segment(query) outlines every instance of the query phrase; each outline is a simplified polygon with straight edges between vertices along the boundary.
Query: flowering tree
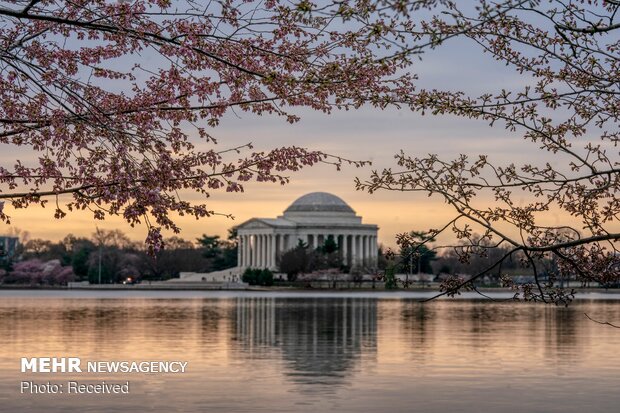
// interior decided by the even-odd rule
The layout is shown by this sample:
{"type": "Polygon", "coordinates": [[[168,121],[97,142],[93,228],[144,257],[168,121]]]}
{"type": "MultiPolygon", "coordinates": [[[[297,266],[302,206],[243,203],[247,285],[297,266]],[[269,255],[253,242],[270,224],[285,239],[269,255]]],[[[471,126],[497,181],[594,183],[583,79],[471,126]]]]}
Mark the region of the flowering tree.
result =
{"type": "MultiPolygon", "coordinates": [[[[398,239],[401,246],[421,245],[449,230],[464,242],[458,249],[462,259],[496,245],[509,245],[507,256],[518,253],[533,267],[538,283],[526,291],[527,299],[561,301],[568,296],[540,282],[538,263],[547,255],[554,264],[548,274],[576,273],[579,277],[609,283],[618,279],[618,221],[620,202],[615,195],[620,184],[618,157],[619,79],[617,1],[501,0],[322,1],[246,0],[219,0],[203,5],[192,0],[62,1],[13,0],[0,5],[2,53],[0,57],[0,145],[24,146],[40,153],[36,166],[20,162],[0,169],[0,196],[17,208],[69,196],[66,211],[56,202],[57,218],[74,209],[91,209],[98,220],[110,214],[121,214],[131,226],[144,221],[149,228],[148,242],[156,249],[161,246],[160,228],[178,230],[169,212],[205,217],[213,213],[205,204],[193,205],[178,197],[178,190],[194,190],[206,196],[213,190],[241,191],[246,180],[286,182],[285,172],[322,161],[340,164],[343,160],[292,146],[255,154],[247,147],[217,149],[210,131],[229,109],[279,115],[291,123],[297,120],[290,108],[302,106],[326,112],[369,104],[382,108],[393,103],[417,111],[479,119],[523,133],[525,140],[551,156],[554,161],[524,165],[498,165],[484,155],[446,160],[438,156],[412,157],[403,152],[396,156],[400,170],[378,171],[357,186],[372,192],[378,190],[419,191],[442,198],[455,209],[455,217],[442,228],[430,230],[422,243],[404,235],[398,239]],[[410,63],[428,48],[438,47],[455,37],[464,37],[531,83],[521,90],[500,90],[473,97],[456,90],[428,90],[419,88],[410,63]],[[565,212],[572,221],[552,227],[541,224],[540,215],[550,210],[565,212]],[[515,194],[523,192],[533,200],[526,205],[515,203],[515,194]]],[[[450,280],[443,288],[452,295],[473,280],[450,280]]]]}
{"type": "MultiPolygon", "coordinates": [[[[341,164],[344,159],[295,147],[276,148],[266,152],[251,152],[251,145],[218,148],[210,131],[227,111],[236,109],[261,115],[276,114],[293,123],[298,118],[286,109],[300,105],[329,113],[332,108],[348,109],[368,102],[381,107],[395,100],[397,94],[408,89],[410,75],[396,75],[406,60],[404,56],[378,56],[377,51],[390,45],[366,4],[327,3],[322,9],[304,0],[295,4],[277,0],[261,1],[214,0],[207,5],[195,0],[108,0],[11,0],[0,4],[0,39],[2,50],[0,57],[0,146],[13,147],[23,146],[39,154],[36,163],[18,160],[12,165],[0,166],[0,198],[17,209],[53,201],[57,219],[74,210],[90,209],[95,219],[121,214],[131,226],[145,222],[149,229],[147,242],[156,249],[162,246],[161,228],[179,231],[169,213],[202,217],[214,214],[205,203],[191,204],[179,197],[180,190],[193,190],[207,197],[212,190],[243,191],[243,183],[251,180],[287,183],[286,172],[319,162],[341,164]]],[[[8,222],[9,218],[0,204],[0,220],[8,222]]]]}
{"type": "Polygon", "coordinates": [[[375,171],[368,180],[358,180],[358,188],[373,192],[379,190],[420,192],[439,197],[454,209],[454,217],[441,228],[428,230],[426,238],[421,241],[406,234],[399,235],[398,242],[402,247],[421,246],[445,232],[451,232],[460,243],[434,247],[454,249],[465,262],[474,254],[486,254],[488,250],[500,246],[507,251],[486,270],[467,278],[451,278],[442,286],[443,294],[453,295],[463,288],[472,288],[472,281],[499,266],[506,259],[517,255],[534,270],[535,283],[521,287],[519,294],[525,299],[559,303],[569,302],[573,292],[555,288],[553,280],[566,275],[574,275],[584,282],[595,281],[608,285],[620,282],[620,224],[620,161],[618,156],[620,104],[619,1],[475,1],[476,8],[455,2],[433,1],[439,10],[421,26],[421,31],[445,35],[458,33],[498,61],[512,68],[521,79],[530,83],[521,89],[494,90],[476,97],[454,90],[413,90],[405,102],[414,110],[486,120],[491,126],[502,125],[512,131],[519,131],[532,148],[547,154],[546,160],[539,163],[500,165],[485,155],[464,154],[455,159],[446,159],[434,154],[424,157],[409,156],[404,151],[396,155],[398,170],[375,171]],[[565,222],[555,226],[544,225],[540,218],[550,211],[564,216],[565,222]]]}
{"type": "Polygon", "coordinates": [[[69,282],[74,281],[75,277],[71,266],[62,266],[58,260],[53,260],[46,262],[36,259],[31,259],[19,262],[15,264],[13,270],[7,273],[0,274],[0,282],[7,283],[38,285],[65,285],[69,282]]]}

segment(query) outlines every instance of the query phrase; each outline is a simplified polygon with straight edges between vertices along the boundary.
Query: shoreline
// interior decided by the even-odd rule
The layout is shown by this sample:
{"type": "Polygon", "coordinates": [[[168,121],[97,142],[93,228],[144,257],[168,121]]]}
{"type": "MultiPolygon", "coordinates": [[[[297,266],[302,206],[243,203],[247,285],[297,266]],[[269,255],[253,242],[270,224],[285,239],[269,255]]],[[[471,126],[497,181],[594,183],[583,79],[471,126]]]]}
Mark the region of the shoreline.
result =
{"type": "MultiPolygon", "coordinates": [[[[418,293],[440,294],[439,286],[402,288],[387,290],[383,288],[312,288],[288,287],[267,287],[245,286],[232,287],[198,284],[194,286],[182,285],[140,284],[132,285],[110,284],[101,286],[93,285],[76,287],[58,286],[50,286],[0,285],[0,292],[21,291],[96,291],[141,292],[158,291],[163,292],[167,291],[192,292],[229,292],[274,293],[317,294],[315,293],[328,294],[351,293],[376,294],[382,295],[387,294],[418,293]]],[[[620,288],[611,288],[607,289],[598,287],[584,288],[574,288],[576,295],[592,293],[611,295],[620,295],[620,288]]],[[[483,293],[490,293],[511,294],[515,292],[509,288],[497,287],[482,287],[477,290],[483,293]]],[[[475,291],[469,292],[479,296],[475,291]]],[[[463,290],[462,294],[467,293],[463,290]]]]}

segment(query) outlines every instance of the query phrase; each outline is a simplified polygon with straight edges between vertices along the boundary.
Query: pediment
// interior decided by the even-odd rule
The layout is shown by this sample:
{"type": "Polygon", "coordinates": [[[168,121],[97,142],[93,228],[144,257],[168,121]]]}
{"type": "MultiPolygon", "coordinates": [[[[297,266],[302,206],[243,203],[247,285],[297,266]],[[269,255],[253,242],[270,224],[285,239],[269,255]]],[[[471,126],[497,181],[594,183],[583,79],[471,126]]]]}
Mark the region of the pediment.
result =
{"type": "Polygon", "coordinates": [[[260,229],[271,228],[271,226],[259,220],[255,219],[254,219],[242,224],[237,227],[239,229],[260,229]]]}

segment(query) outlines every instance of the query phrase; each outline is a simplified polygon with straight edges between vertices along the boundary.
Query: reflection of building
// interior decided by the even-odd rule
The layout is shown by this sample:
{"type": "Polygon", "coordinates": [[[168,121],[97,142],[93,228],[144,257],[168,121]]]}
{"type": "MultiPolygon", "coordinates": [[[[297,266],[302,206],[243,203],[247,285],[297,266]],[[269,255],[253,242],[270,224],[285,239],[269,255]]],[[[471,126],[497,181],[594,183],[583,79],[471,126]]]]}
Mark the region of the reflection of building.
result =
{"type": "Polygon", "coordinates": [[[259,354],[271,351],[279,351],[286,367],[285,372],[296,383],[321,383],[328,384],[341,381],[353,373],[355,367],[364,353],[376,354],[377,318],[377,301],[373,299],[359,298],[324,299],[318,298],[296,299],[276,298],[237,298],[235,328],[236,344],[240,346],[239,351],[243,354],[259,354]]]}
{"type": "Polygon", "coordinates": [[[344,264],[351,266],[375,267],[377,256],[377,225],[362,224],[362,218],[356,215],[354,210],[339,197],[325,192],[313,192],[305,195],[297,199],[284,211],[283,215],[276,218],[253,218],[237,226],[239,240],[238,267],[276,268],[277,256],[295,247],[300,239],[314,249],[321,245],[331,236],[337,244],[344,264]]]}
{"type": "Polygon", "coordinates": [[[18,238],[16,237],[0,236],[0,261],[14,256],[18,243],[18,238]]]}
{"type": "Polygon", "coordinates": [[[271,346],[276,343],[275,330],[275,299],[271,297],[267,298],[236,298],[236,336],[246,344],[250,352],[254,347],[267,346],[271,346]]]}

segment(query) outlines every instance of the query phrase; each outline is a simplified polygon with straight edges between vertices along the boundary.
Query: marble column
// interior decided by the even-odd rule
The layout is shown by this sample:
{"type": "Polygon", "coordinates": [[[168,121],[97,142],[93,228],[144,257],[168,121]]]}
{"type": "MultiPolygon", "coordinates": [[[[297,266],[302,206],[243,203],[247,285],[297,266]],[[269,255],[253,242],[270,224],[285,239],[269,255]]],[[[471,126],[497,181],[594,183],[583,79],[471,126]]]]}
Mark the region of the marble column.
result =
{"type": "Polygon", "coordinates": [[[246,243],[245,236],[243,236],[243,235],[239,237],[239,244],[237,247],[237,256],[239,264],[239,267],[243,267],[242,268],[246,266],[248,261],[246,260],[245,253],[245,247],[246,243]]]}
{"type": "Polygon", "coordinates": [[[366,239],[365,241],[366,236],[365,235],[361,235],[359,236],[360,240],[360,249],[359,253],[360,257],[360,264],[363,268],[364,267],[366,263],[366,239]]]}
{"type": "Polygon", "coordinates": [[[359,253],[360,257],[360,264],[363,268],[365,266],[366,252],[365,241],[365,237],[364,235],[360,235],[359,237],[360,249],[359,253]]]}
{"type": "Polygon", "coordinates": [[[262,235],[258,234],[256,234],[256,264],[256,268],[260,268],[260,267],[262,263],[262,235]]]}
{"type": "Polygon", "coordinates": [[[245,267],[249,267],[250,249],[250,240],[248,235],[243,235],[244,241],[244,262],[243,266],[245,267]]]}
{"type": "Polygon", "coordinates": [[[265,247],[265,259],[264,263],[263,268],[268,268],[270,263],[269,261],[270,253],[270,236],[267,234],[264,235],[265,247]]]}
{"type": "Polygon", "coordinates": [[[251,266],[251,238],[250,234],[245,236],[246,240],[246,267],[251,266]]]}
{"type": "Polygon", "coordinates": [[[366,255],[365,263],[367,267],[371,267],[371,252],[370,248],[371,242],[371,236],[369,235],[364,236],[365,242],[365,257],[366,255]]]}
{"type": "Polygon", "coordinates": [[[373,248],[373,238],[375,238],[371,235],[369,235],[368,238],[368,255],[369,253],[368,261],[368,265],[369,267],[373,267],[374,266],[373,261],[374,261],[373,248]]]}
{"type": "Polygon", "coordinates": [[[259,265],[260,255],[260,238],[259,234],[255,234],[254,237],[254,251],[255,255],[254,260],[254,266],[256,269],[259,265]]]}
{"type": "Polygon", "coordinates": [[[353,267],[357,266],[357,235],[353,234],[352,236],[351,234],[351,267],[353,267]]]}
{"type": "Polygon", "coordinates": [[[356,241],[357,260],[358,266],[363,266],[363,240],[362,235],[357,235],[356,238],[357,243],[356,241]]]}
{"type": "Polygon", "coordinates": [[[250,264],[250,236],[248,235],[244,235],[244,241],[245,239],[244,246],[245,251],[244,256],[244,267],[248,267],[250,264]]]}
{"type": "Polygon", "coordinates": [[[252,248],[250,260],[252,263],[252,267],[255,268],[258,264],[258,254],[257,256],[256,252],[258,249],[258,235],[252,235],[252,248]]]}
{"type": "Polygon", "coordinates": [[[375,236],[373,236],[372,246],[373,262],[373,267],[376,268],[378,264],[378,242],[376,234],[375,236]]]}
{"type": "Polygon", "coordinates": [[[242,235],[238,237],[237,257],[237,267],[242,267],[243,265],[243,248],[244,244],[242,235]]]}
{"type": "Polygon", "coordinates": [[[262,268],[266,267],[267,249],[266,235],[262,233],[261,238],[261,263],[260,268],[262,268]]]}
{"type": "Polygon", "coordinates": [[[268,268],[270,264],[269,260],[270,254],[270,236],[267,234],[264,235],[265,247],[265,257],[263,268],[268,268]]]}
{"type": "Polygon", "coordinates": [[[269,241],[269,237],[268,233],[263,235],[264,247],[264,259],[263,264],[260,268],[267,268],[269,265],[269,248],[270,244],[269,241]]]}
{"type": "Polygon", "coordinates": [[[377,255],[377,249],[373,246],[375,246],[374,241],[375,237],[371,235],[368,239],[368,254],[369,254],[368,258],[368,262],[369,262],[371,267],[374,267],[375,258],[377,255]]]}
{"type": "Polygon", "coordinates": [[[256,236],[254,235],[250,235],[251,242],[250,247],[250,266],[255,268],[256,264],[256,236]]]}
{"type": "Polygon", "coordinates": [[[348,246],[347,248],[348,240],[348,235],[344,234],[346,235],[343,235],[343,240],[341,248],[342,252],[342,256],[343,264],[348,266],[349,265],[348,254],[348,246]]]}
{"type": "Polygon", "coordinates": [[[276,240],[276,234],[272,234],[270,235],[271,239],[271,246],[270,259],[270,263],[269,268],[274,268],[276,265],[276,257],[277,253],[276,248],[277,245],[276,240]]]}
{"type": "Polygon", "coordinates": [[[360,234],[359,236],[358,234],[358,261],[360,266],[364,266],[364,236],[360,234]]]}
{"type": "Polygon", "coordinates": [[[243,267],[244,265],[245,252],[244,247],[245,249],[245,243],[244,236],[240,235],[238,237],[238,267],[243,267]]]}
{"type": "Polygon", "coordinates": [[[255,236],[251,234],[252,235],[248,235],[249,241],[249,245],[250,251],[249,258],[248,262],[250,267],[255,267],[256,265],[256,261],[255,263],[256,257],[256,238],[255,236]]]}

